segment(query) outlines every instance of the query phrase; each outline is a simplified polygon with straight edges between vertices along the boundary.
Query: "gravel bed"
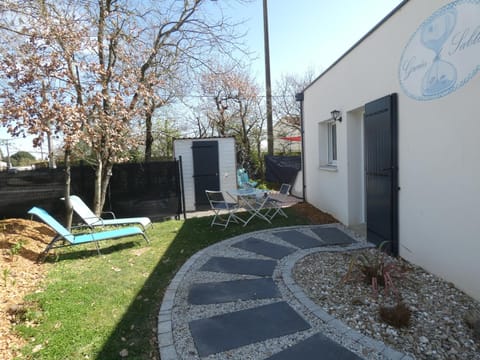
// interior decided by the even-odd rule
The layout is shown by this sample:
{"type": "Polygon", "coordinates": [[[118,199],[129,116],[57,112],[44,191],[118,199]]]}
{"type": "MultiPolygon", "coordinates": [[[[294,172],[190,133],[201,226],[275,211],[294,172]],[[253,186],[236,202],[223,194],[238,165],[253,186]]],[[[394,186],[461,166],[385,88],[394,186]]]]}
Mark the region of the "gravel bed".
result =
{"type": "MultiPolygon", "coordinates": [[[[311,329],[245,346],[206,357],[205,359],[219,360],[232,359],[265,359],[319,332],[334,340],[364,358],[370,360],[376,360],[383,359],[381,352],[372,349],[340,332],[337,328],[326,323],[313,313],[297,298],[298,294],[293,294],[284,281],[284,270],[293,266],[286,266],[300,249],[295,253],[281,260],[276,267],[273,278],[281,294],[281,298],[241,301],[210,305],[190,305],[187,301],[190,286],[195,283],[223,281],[256,278],[252,276],[248,276],[200,271],[200,267],[212,256],[218,256],[265,259],[265,257],[230,246],[251,236],[285,246],[293,246],[275,236],[269,231],[239,236],[207,248],[188,269],[176,288],[175,296],[171,315],[174,345],[179,359],[187,359],[191,360],[200,359],[189,330],[188,322],[196,319],[205,318],[234,311],[238,311],[281,301],[285,301],[310,324],[311,329]]],[[[316,236],[309,227],[295,229],[311,236],[316,236]]],[[[357,248],[365,244],[355,244],[350,248],[357,248]]]]}
{"type": "Polygon", "coordinates": [[[366,284],[359,271],[355,268],[346,276],[352,258],[362,252],[368,252],[372,255],[377,253],[375,249],[347,252],[320,252],[309,255],[297,262],[293,271],[293,277],[297,283],[310,298],[331,315],[363,334],[383,342],[398,351],[412,355],[417,359],[461,359],[480,360],[480,339],[468,325],[465,318],[480,314],[480,304],[450,284],[427,272],[400,259],[386,258],[388,263],[393,264],[392,279],[397,295],[393,292],[385,295],[381,286],[376,296],[371,286],[366,284]],[[399,294],[412,313],[409,327],[399,329],[383,323],[378,314],[380,305],[393,305],[399,294]]]}

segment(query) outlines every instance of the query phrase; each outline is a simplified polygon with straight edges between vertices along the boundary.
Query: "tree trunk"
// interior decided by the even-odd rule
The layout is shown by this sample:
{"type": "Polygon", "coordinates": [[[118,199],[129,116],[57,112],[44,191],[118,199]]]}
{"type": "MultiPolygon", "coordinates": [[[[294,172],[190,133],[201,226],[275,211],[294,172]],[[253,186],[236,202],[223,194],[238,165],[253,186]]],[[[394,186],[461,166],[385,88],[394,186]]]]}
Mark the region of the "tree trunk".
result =
{"type": "Polygon", "coordinates": [[[262,154],[261,145],[261,141],[259,138],[257,142],[256,148],[258,155],[258,161],[259,165],[258,172],[258,176],[263,179],[265,177],[265,173],[264,158],[262,154]]]}
{"type": "Polygon", "coordinates": [[[64,193],[65,203],[66,217],[66,221],[65,225],[70,231],[72,224],[73,212],[73,208],[70,201],[70,192],[71,178],[70,155],[70,150],[65,150],[65,154],[64,158],[65,164],[65,184],[64,193]]]}
{"type": "Polygon", "coordinates": [[[97,162],[95,171],[94,190],[93,209],[94,213],[98,216],[100,216],[102,209],[103,203],[102,205],[101,196],[101,191],[103,163],[101,159],[97,159],[97,162]]]}
{"type": "Polygon", "coordinates": [[[111,176],[112,176],[112,172],[113,164],[109,163],[105,164],[104,164],[103,168],[104,170],[102,174],[101,188],[100,199],[101,202],[100,213],[103,209],[105,204],[107,192],[111,176]]]}
{"type": "Polygon", "coordinates": [[[108,163],[110,162],[100,161],[100,159],[97,163],[97,167],[95,173],[95,186],[94,193],[93,210],[97,216],[100,216],[103,210],[105,204],[108,187],[112,173],[113,164],[108,163]]]}
{"type": "Polygon", "coordinates": [[[152,155],[152,146],[153,142],[152,127],[152,114],[154,114],[150,111],[148,111],[146,115],[146,128],[145,149],[145,162],[147,162],[151,161],[152,155]]]}

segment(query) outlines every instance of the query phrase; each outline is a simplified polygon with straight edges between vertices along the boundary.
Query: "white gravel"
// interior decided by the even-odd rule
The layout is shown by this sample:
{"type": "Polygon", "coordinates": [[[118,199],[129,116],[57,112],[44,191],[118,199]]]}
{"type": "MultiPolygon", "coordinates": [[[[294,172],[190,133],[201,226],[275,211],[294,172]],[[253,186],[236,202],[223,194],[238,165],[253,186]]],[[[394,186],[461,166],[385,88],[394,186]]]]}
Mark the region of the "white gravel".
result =
{"type": "MultiPolygon", "coordinates": [[[[370,337],[384,342],[398,351],[409,353],[418,359],[463,359],[476,360],[480,359],[480,339],[476,339],[473,332],[465,322],[465,316],[469,313],[480,313],[480,304],[450,284],[400,259],[387,258],[387,262],[395,264],[396,270],[392,271],[394,285],[404,302],[412,312],[411,325],[407,328],[397,329],[384,323],[379,319],[378,310],[380,305],[393,303],[391,294],[385,297],[383,291],[379,291],[378,298],[374,296],[371,286],[366,285],[358,269],[353,271],[348,282],[342,282],[342,278],[346,273],[353,256],[358,252],[336,253],[320,252],[307,256],[299,261],[294,268],[294,278],[297,283],[313,301],[350,327],[370,337]]],[[[372,254],[376,249],[364,250],[372,254]]]]}

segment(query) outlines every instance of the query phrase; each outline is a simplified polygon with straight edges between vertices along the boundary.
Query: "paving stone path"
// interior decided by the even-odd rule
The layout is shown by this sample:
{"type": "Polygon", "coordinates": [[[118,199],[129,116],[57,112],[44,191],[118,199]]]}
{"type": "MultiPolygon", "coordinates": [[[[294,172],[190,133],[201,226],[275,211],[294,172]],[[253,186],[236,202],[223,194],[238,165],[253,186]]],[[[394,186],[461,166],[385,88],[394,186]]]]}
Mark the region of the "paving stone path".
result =
{"type": "Polygon", "coordinates": [[[318,251],[346,251],[371,246],[338,225],[326,225],[266,230],[240,236],[214,245],[195,254],[178,272],[165,294],[159,316],[158,331],[161,360],[196,359],[260,359],[283,360],[303,359],[341,360],[374,359],[406,360],[411,358],[351,329],[331,316],[311,301],[295,283],[292,277],[293,266],[303,256],[318,251]]]}

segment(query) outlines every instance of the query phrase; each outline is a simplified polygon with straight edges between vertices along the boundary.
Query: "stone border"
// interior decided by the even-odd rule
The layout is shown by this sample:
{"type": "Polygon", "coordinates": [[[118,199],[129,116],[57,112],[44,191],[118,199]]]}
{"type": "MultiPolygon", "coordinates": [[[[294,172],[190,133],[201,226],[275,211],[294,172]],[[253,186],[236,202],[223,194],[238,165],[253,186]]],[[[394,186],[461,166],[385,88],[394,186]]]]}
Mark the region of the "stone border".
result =
{"type": "Polygon", "coordinates": [[[313,248],[304,250],[300,249],[279,261],[280,278],[294,297],[312,313],[325,323],[337,333],[350,339],[381,354],[387,360],[415,360],[410,356],[397,351],[386,345],[382,341],[375,340],[352,329],[339,320],[333,317],[310,299],[296,283],[291,275],[295,265],[299,260],[308,255],[319,252],[341,252],[373,247],[373,245],[366,243],[363,239],[339,224],[328,224],[326,225],[309,225],[285,227],[257,231],[236,236],[211,245],[199,251],[187,260],[174,277],[166,289],[158,316],[158,344],[161,360],[179,360],[175,346],[173,336],[172,311],[177,289],[187,273],[198,259],[202,257],[205,253],[217,247],[229,246],[239,241],[257,234],[270,233],[285,230],[310,229],[314,227],[335,227],[357,240],[357,243],[347,246],[334,246],[313,248]]]}
{"type": "Polygon", "coordinates": [[[188,259],[176,274],[170,283],[164,295],[158,317],[158,343],[161,360],[179,360],[174,343],[173,337],[172,314],[173,305],[177,289],[186,274],[192,266],[210,247],[210,246],[201,250],[188,259]]]}
{"type": "Polygon", "coordinates": [[[387,360],[415,360],[410,356],[397,351],[386,345],[382,342],[371,338],[351,328],[341,321],[333,317],[321,307],[312,301],[305,293],[300,286],[297,285],[292,275],[295,264],[306,256],[320,252],[338,252],[349,251],[373,247],[368,244],[355,244],[347,247],[326,247],[301,250],[287,257],[285,263],[280,264],[280,270],[283,282],[298,301],[306,307],[313,314],[323,321],[337,333],[347,337],[352,341],[358,343],[363,346],[370,348],[379,353],[387,360]]]}

